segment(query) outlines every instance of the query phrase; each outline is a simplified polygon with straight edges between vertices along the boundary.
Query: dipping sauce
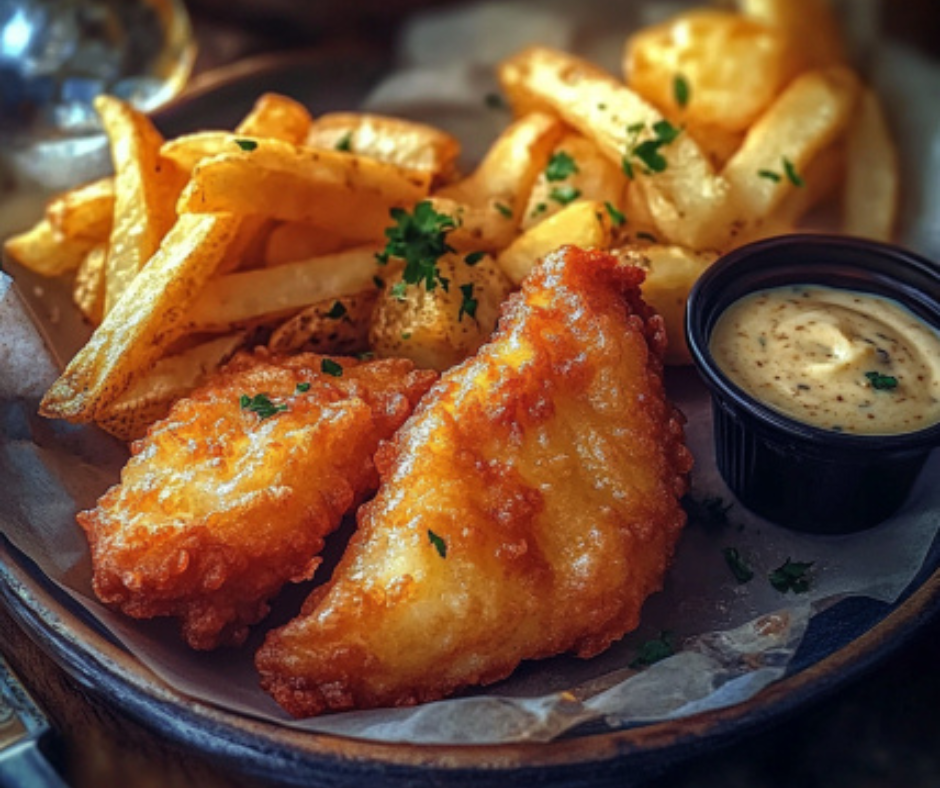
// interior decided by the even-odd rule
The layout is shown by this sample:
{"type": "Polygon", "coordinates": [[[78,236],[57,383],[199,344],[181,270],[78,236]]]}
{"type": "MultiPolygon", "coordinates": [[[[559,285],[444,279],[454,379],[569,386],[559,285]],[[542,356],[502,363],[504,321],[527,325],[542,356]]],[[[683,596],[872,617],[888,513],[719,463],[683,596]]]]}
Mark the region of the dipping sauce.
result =
{"type": "Polygon", "coordinates": [[[913,432],[940,422],[940,333],[896,301],[868,293],[811,285],[760,290],[733,303],[719,318],[710,337],[709,349],[718,366],[733,382],[766,405],[794,419],[819,428],[845,433],[886,435],[913,432]]]}

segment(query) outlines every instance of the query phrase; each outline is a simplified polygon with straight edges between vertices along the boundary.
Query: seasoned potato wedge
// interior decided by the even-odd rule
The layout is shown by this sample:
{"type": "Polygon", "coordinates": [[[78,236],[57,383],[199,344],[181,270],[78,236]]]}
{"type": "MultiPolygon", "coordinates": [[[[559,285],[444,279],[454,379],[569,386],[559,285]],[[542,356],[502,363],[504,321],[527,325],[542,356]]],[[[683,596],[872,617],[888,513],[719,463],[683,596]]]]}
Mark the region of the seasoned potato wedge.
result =
{"type": "Polygon", "coordinates": [[[438,260],[439,274],[450,282],[446,288],[440,285],[429,291],[421,284],[405,286],[403,294],[397,295],[395,285],[402,281],[399,274],[388,279],[374,312],[369,336],[372,348],[379,357],[409,357],[418,367],[445,370],[472,354],[488,339],[495,327],[501,304],[510,291],[512,285],[490,256],[485,256],[473,265],[467,265],[463,255],[448,254],[438,260]]]}
{"type": "Polygon", "coordinates": [[[263,253],[263,262],[265,266],[275,266],[290,262],[296,262],[340,251],[347,243],[340,233],[300,222],[284,222],[272,229],[266,240],[263,253]]]}
{"type": "Polygon", "coordinates": [[[267,344],[274,353],[288,353],[306,350],[329,355],[354,355],[367,351],[369,347],[368,338],[372,314],[380,292],[379,288],[372,287],[362,292],[327,300],[314,304],[288,319],[275,329],[267,344]]]}
{"type": "Polygon", "coordinates": [[[87,254],[95,245],[94,241],[84,238],[68,238],[56,231],[48,219],[43,218],[29,230],[9,238],[4,242],[4,253],[21,266],[44,276],[59,276],[75,270],[79,267],[87,254]]]}

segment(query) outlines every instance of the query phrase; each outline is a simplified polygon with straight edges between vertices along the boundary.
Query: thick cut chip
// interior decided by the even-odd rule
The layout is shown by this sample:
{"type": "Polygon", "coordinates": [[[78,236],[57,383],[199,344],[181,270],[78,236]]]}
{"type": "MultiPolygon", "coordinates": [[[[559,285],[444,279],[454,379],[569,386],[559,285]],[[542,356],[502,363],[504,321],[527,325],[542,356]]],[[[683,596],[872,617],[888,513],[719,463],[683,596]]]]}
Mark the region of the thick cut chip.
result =
{"type": "Polygon", "coordinates": [[[340,251],[347,243],[340,233],[298,222],[285,222],[274,228],[267,237],[263,253],[263,262],[265,266],[276,266],[286,263],[297,262],[340,251]]]}
{"type": "Polygon", "coordinates": [[[279,325],[272,333],[267,346],[273,353],[289,353],[303,350],[334,355],[356,355],[369,351],[368,337],[372,314],[380,292],[376,286],[348,296],[340,296],[311,305],[279,325]]]}
{"type": "Polygon", "coordinates": [[[897,154],[882,108],[876,94],[871,89],[865,89],[847,134],[846,169],[844,200],[844,232],[883,241],[891,240],[896,219],[899,194],[899,178],[897,154]]]}
{"type": "Polygon", "coordinates": [[[53,198],[46,206],[46,216],[54,228],[65,237],[85,239],[95,243],[106,243],[111,233],[115,200],[114,180],[110,176],[70,190],[53,198]]]}
{"type": "Polygon", "coordinates": [[[538,109],[556,114],[595,143],[610,160],[636,178],[636,185],[643,190],[650,211],[662,236],[691,248],[707,248],[715,246],[729,217],[728,184],[714,170],[708,157],[689,135],[661,125],[666,118],[651,103],[604,71],[577,57],[548,48],[532,47],[510,58],[500,65],[499,79],[516,112],[538,109]]]}
{"type": "Polygon", "coordinates": [[[89,251],[77,270],[73,286],[73,301],[85,318],[94,326],[98,326],[104,318],[105,270],[107,258],[107,248],[106,244],[100,244],[89,251]]]}
{"type": "Polygon", "coordinates": [[[267,93],[260,96],[249,113],[237,126],[236,133],[253,137],[263,137],[277,139],[293,144],[301,144],[309,132],[313,120],[307,109],[300,103],[286,96],[275,93],[267,93]]]}
{"type": "Polygon", "coordinates": [[[240,357],[182,401],[138,443],[118,485],[103,495],[96,508],[77,517],[89,539],[94,567],[93,585],[100,600],[136,618],[179,617],[184,640],[198,650],[242,642],[249,627],[268,611],[267,601],[286,583],[310,578],[317,566],[324,537],[338,526],[344,513],[375,488],[378,479],[372,458],[381,440],[391,436],[435,378],[434,373],[414,372],[409,361],[397,360],[360,365],[353,359],[304,355],[277,359],[260,352],[240,357]]]}
{"type": "Polygon", "coordinates": [[[606,255],[567,248],[545,260],[508,301],[493,341],[441,379],[378,459],[382,483],[376,498],[360,510],[358,530],[329,583],[314,591],[295,620],[269,634],[256,659],[264,687],[294,716],[308,716],[329,710],[406,705],[437,699],[468,685],[491,683],[508,675],[521,661],[572,651],[583,657],[594,656],[637,625],[642,602],[660,586],[685,518],[679,499],[686,490],[691,457],[683,442],[682,418],[665,398],[662,380],[663,323],[639,298],[643,273],[606,255]]]}
{"type": "Polygon", "coordinates": [[[4,243],[3,252],[21,266],[44,276],[58,276],[77,270],[88,253],[95,245],[94,241],[82,238],[67,238],[56,230],[47,218],[43,218],[29,230],[9,238],[4,243]]]}
{"type": "Polygon", "coordinates": [[[160,151],[163,139],[148,118],[128,104],[110,96],[99,96],[94,103],[109,139],[114,170],[114,212],[106,268],[105,312],[111,311],[134,278],[160,246],[161,241],[175,221],[175,203],[183,184],[182,175],[173,163],[161,158],[160,151]]]}
{"type": "Polygon", "coordinates": [[[81,422],[91,421],[128,388],[135,378],[143,374],[183,332],[183,317],[200,290],[222,260],[237,230],[237,218],[230,215],[190,215],[180,217],[149,264],[131,281],[126,294],[105,317],[88,342],[72,360],[41,401],[41,413],[46,416],[81,422]]]}
{"type": "Polygon", "coordinates": [[[409,120],[364,113],[333,113],[321,116],[313,123],[305,142],[310,147],[343,151],[373,158],[408,169],[429,172],[437,183],[453,175],[461,144],[455,137],[435,127],[409,120]]]}
{"type": "Polygon", "coordinates": [[[215,213],[256,214],[284,221],[304,222],[333,231],[339,230],[348,239],[359,242],[382,240],[391,207],[409,207],[427,195],[431,176],[365,157],[334,151],[307,149],[274,140],[253,138],[249,141],[256,146],[250,150],[238,150],[203,160],[194,169],[189,183],[180,198],[178,209],[180,213],[215,213]]]}
{"type": "Polygon", "coordinates": [[[745,15],[766,25],[782,34],[786,39],[790,55],[799,71],[846,64],[845,44],[838,21],[834,13],[831,0],[736,0],[737,7],[745,15]]]}

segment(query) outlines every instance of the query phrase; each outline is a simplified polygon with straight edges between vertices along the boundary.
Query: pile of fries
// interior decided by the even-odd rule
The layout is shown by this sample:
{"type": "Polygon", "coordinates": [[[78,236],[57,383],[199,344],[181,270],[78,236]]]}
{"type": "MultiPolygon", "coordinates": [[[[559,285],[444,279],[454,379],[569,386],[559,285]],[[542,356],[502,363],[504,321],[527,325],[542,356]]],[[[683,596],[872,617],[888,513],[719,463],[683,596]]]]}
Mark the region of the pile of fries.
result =
{"type": "Polygon", "coordinates": [[[96,423],[126,440],[138,437],[178,399],[246,343],[268,343],[277,353],[298,350],[409,356],[421,365],[445,369],[475,351],[494,328],[500,304],[541,256],[564,244],[611,249],[648,272],[643,294],[665,317],[674,364],[687,361],[681,327],[685,298],[698,275],[722,253],[756,238],[791,231],[816,204],[841,194],[845,232],[881,239],[891,238],[899,190],[896,154],[878,98],[846,65],[845,48],[826,0],[737,0],[736,9],[697,9],[641,31],[626,40],[622,81],[570,54],[534,46],[500,63],[498,76],[515,117],[470,175],[456,170],[459,142],[444,131],[413,122],[365,114],[332,114],[313,119],[302,106],[282,96],[264,95],[234,132],[207,131],[165,141],[146,117],[116,99],[102,96],[96,104],[112,146],[114,175],[53,198],[39,224],[4,245],[9,259],[46,276],[73,275],[75,304],[97,329],[42,401],[45,416],[96,423]],[[405,253],[436,238],[439,253],[428,262],[405,253]]]}

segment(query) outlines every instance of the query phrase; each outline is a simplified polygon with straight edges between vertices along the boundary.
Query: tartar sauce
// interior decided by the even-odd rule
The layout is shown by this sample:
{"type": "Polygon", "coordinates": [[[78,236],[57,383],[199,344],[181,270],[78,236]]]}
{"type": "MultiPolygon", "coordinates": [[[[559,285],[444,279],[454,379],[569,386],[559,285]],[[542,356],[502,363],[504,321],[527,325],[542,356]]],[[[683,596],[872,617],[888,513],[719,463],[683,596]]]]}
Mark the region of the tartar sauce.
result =
{"type": "Polygon", "coordinates": [[[813,285],[783,287],[755,292],[735,302],[720,316],[711,335],[710,350],[717,364],[732,381],[768,406],[792,418],[823,429],[856,434],[900,434],[922,429],[940,421],[940,333],[896,301],[871,294],[813,285]]]}

